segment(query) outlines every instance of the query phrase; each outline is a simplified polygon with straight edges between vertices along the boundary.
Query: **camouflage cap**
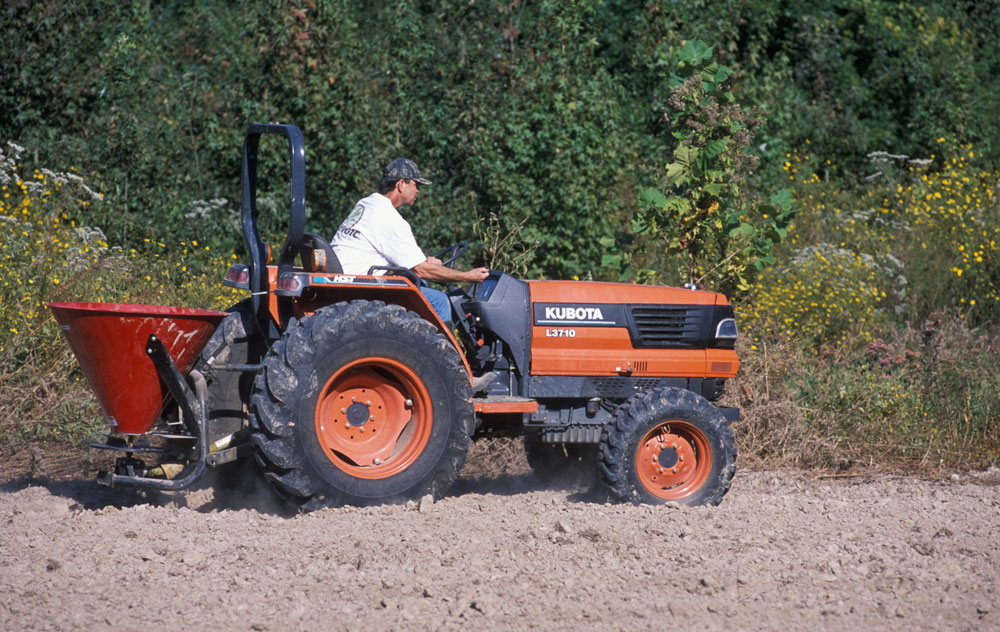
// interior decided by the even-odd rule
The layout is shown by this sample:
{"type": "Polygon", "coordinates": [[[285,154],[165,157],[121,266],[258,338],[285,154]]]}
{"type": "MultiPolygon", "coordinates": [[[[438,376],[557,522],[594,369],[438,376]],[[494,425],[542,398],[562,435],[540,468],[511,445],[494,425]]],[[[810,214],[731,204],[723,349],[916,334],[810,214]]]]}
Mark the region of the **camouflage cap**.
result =
{"type": "Polygon", "coordinates": [[[422,177],[416,164],[411,160],[404,158],[397,158],[389,163],[385,168],[383,172],[383,179],[394,180],[413,180],[424,185],[431,185],[430,181],[422,177]]]}

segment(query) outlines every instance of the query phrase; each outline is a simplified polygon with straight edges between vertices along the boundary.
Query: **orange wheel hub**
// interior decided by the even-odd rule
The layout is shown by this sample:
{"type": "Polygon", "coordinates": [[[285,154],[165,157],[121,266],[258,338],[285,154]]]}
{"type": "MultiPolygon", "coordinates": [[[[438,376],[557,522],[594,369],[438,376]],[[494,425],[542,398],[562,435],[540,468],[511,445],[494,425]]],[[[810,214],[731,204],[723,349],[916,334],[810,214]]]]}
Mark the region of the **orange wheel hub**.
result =
{"type": "Polygon", "coordinates": [[[327,457],[340,469],[358,478],[379,479],[390,477],[408,468],[420,457],[430,437],[432,426],[432,403],[426,387],[417,374],[405,364],[389,358],[370,357],[360,359],[346,365],[331,376],[322,389],[317,403],[315,420],[317,435],[327,457]]]}
{"type": "Polygon", "coordinates": [[[707,437],[700,429],[684,421],[668,421],[656,426],[647,433],[639,443],[636,453],[636,468],[639,481],[652,495],[665,500],[679,500],[696,492],[708,479],[712,466],[711,450],[707,437]]]}

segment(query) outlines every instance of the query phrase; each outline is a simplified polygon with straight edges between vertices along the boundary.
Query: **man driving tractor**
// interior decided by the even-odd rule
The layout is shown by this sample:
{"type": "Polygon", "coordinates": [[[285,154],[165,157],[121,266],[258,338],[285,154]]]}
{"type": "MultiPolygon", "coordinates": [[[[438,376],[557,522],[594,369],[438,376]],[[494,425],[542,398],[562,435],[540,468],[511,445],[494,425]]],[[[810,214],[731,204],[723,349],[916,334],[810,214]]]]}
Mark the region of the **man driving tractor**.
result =
{"type": "MultiPolygon", "coordinates": [[[[368,274],[372,266],[396,266],[409,269],[423,281],[477,283],[487,278],[489,271],[483,267],[462,271],[446,267],[439,258],[426,256],[416,242],[410,226],[397,210],[414,202],[419,192],[419,185],[431,185],[430,181],[422,177],[415,163],[407,158],[396,158],[385,167],[377,192],[359,200],[330,241],[345,274],[368,274]]],[[[422,282],[419,288],[446,326],[451,327],[452,316],[449,302],[444,292],[428,287],[422,282]]]]}

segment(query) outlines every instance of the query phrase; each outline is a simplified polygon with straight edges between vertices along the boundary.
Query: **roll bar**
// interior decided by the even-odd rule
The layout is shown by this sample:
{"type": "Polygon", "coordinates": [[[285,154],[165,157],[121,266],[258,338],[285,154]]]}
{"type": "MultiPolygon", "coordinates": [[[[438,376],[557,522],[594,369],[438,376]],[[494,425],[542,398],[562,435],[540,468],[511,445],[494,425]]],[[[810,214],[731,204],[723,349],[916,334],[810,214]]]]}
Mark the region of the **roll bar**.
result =
{"type": "MultiPolygon", "coordinates": [[[[280,332],[269,316],[268,305],[267,247],[261,239],[257,223],[258,213],[256,204],[258,155],[260,139],[265,134],[283,135],[289,142],[290,186],[288,233],[277,260],[279,277],[283,272],[291,271],[293,261],[302,243],[305,223],[305,150],[303,136],[298,126],[272,123],[250,125],[247,130],[243,147],[242,172],[241,218],[244,237],[251,260],[250,286],[251,290],[251,301],[260,333],[267,339],[272,340],[280,336],[280,332]]],[[[282,330],[291,317],[291,299],[278,296],[278,310],[282,330]]]]}

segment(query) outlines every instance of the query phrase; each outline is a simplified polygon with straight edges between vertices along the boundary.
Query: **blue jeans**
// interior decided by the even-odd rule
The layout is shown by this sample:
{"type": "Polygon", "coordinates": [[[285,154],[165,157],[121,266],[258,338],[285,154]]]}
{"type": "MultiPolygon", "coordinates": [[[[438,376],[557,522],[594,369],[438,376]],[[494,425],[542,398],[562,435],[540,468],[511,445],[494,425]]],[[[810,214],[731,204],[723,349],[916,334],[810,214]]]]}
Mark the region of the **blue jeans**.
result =
{"type": "Polygon", "coordinates": [[[451,308],[449,299],[444,292],[427,286],[421,281],[420,289],[431,306],[447,327],[450,329],[452,324],[451,308]]]}

